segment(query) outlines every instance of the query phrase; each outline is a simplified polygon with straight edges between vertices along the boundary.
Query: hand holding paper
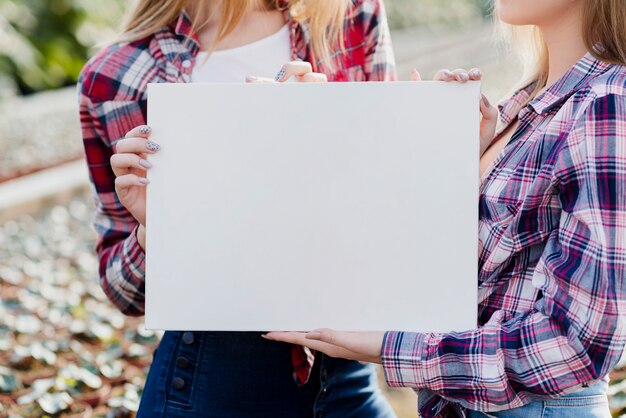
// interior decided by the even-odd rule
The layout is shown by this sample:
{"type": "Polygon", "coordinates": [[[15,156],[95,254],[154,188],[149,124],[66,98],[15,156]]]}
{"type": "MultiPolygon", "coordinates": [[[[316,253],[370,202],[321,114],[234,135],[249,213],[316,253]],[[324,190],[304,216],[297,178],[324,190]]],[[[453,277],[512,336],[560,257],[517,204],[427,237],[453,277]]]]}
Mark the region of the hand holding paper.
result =
{"type": "Polygon", "coordinates": [[[145,187],[149,182],[145,176],[146,171],[153,166],[146,158],[148,154],[154,154],[160,149],[158,145],[148,140],[151,130],[148,126],[138,126],[128,132],[124,138],[117,142],[114,153],[110,159],[112,170],[116,176],[115,185],[117,196],[122,204],[144,228],[146,221],[146,191],[145,187]]]}
{"type": "Polygon", "coordinates": [[[384,334],[383,332],[342,332],[329,329],[319,329],[308,333],[290,332],[269,332],[262,337],[272,340],[285,342],[308,347],[311,349],[322,352],[332,357],[336,357],[374,363],[381,363],[381,350],[384,334]]]}

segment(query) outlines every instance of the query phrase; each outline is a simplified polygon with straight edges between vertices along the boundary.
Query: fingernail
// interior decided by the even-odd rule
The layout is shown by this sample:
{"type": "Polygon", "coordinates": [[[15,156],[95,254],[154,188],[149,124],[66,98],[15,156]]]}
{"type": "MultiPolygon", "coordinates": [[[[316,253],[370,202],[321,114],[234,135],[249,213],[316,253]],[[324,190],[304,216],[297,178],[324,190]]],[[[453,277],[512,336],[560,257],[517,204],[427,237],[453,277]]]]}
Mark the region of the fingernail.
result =
{"type": "Polygon", "coordinates": [[[275,81],[282,81],[282,80],[286,73],[284,69],[281,69],[277,74],[275,78],[275,81]]]}
{"type": "Polygon", "coordinates": [[[480,77],[481,75],[481,71],[478,69],[475,69],[471,70],[470,74],[474,77],[480,77]]]}
{"type": "Polygon", "coordinates": [[[445,70],[444,73],[445,75],[451,77],[455,75],[450,71],[448,70],[445,70]]]}
{"type": "Polygon", "coordinates": [[[151,127],[145,125],[140,128],[140,133],[145,134],[147,134],[151,132],[151,127]]]}
{"type": "Polygon", "coordinates": [[[140,159],[139,162],[140,165],[145,168],[151,168],[152,166],[152,164],[148,161],[144,159],[140,159]]]}
{"type": "Polygon", "coordinates": [[[468,75],[465,73],[459,73],[458,76],[461,81],[468,81],[468,75]]]}
{"type": "Polygon", "coordinates": [[[259,77],[253,76],[247,76],[246,78],[246,82],[253,82],[259,79],[257,78],[259,77]]]}
{"type": "Polygon", "coordinates": [[[321,338],[321,333],[314,331],[307,333],[305,337],[308,339],[316,340],[320,340],[321,338]]]}
{"type": "Polygon", "coordinates": [[[158,151],[162,148],[159,145],[154,142],[151,141],[147,141],[146,144],[146,148],[151,151],[158,151]]]}
{"type": "Polygon", "coordinates": [[[483,103],[486,107],[490,107],[491,106],[490,103],[485,95],[480,95],[482,96],[481,99],[483,103]]]}
{"type": "Polygon", "coordinates": [[[140,182],[138,183],[144,184],[146,185],[150,183],[149,179],[143,177],[139,177],[138,181],[140,182]]]}

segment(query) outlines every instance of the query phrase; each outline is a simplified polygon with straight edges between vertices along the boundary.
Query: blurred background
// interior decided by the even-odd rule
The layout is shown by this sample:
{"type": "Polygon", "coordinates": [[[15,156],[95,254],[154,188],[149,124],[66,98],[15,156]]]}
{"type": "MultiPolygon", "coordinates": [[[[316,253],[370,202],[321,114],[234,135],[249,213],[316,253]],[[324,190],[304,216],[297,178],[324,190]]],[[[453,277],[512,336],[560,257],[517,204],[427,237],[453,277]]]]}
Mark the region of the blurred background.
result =
{"type": "MultiPolygon", "coordinates": [[[[97,264],[94,253],[95,235],[90,225],[93,209],[83,157],[74,84],[85,60],[116,34],[122,16],[131,2],[123,0],[0,0],[0,417],[131,417],[137,408],[144,380],[158,336],[144,329],[142,319],[125,317],[109,304],[98,285],[97,264]]],[[[489,0],[386,0],[400,79],[408,80],[411,68],[417,68],[427,80],[440,68],[481,68],[483,72],[483,90],[492,102],[497,102],[517,81],[520,75],[519,64],[494,41],[489,0]]],[[[401,418],[416,417],[416,400],[412,390],[390,390],[380,382],[401,418]]],[[[611,404],[615,416],[626,416],[626,371],[618,371],[613,376],[611,404]]]]}

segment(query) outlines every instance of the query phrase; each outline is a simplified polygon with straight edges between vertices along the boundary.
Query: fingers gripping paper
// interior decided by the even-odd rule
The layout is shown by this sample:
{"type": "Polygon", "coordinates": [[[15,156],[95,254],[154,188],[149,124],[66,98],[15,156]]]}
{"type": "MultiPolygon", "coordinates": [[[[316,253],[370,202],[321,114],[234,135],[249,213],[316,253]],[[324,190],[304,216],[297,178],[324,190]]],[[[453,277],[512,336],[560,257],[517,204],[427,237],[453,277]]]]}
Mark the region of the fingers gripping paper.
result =
{"type": "Polygon", "coordinates": [[[153,130],[151,139],[163,147],[151,160],[147,201],[146,323],[149,328],[187,330],[305,330],[322,327],[350,330],[383,330],[448,331],[475,328],[477,299],[477,264],[479,85],[429,82],[398,83],[260,84],[151,84],[148,90],[148,120],[153,130]]]}

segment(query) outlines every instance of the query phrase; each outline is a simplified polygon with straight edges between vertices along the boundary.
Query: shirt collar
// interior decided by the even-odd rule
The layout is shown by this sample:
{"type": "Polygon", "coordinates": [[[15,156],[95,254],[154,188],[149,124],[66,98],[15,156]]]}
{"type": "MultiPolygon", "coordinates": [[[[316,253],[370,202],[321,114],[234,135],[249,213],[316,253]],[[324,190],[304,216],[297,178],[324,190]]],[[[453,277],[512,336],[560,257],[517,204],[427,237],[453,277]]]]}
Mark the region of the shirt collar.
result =
{"type": "Polygon", "coordinates": [[[545,114],[563,103],[577,91],[589,85],[591,81],[607,71],[613,65],[596,59],[591,53],[587,53],[569,70],[556,82],[546,90],[529,102],[530,96],[535,89],[537,81],[532,82],[518,90],[514,94],[499,105],[500,115],[500,121],[503,126],[507,126],[510,122],[516,118],[525,104],[528,104],[528,109],[533,111],[538,114],[545,114]]]}
{"type": "Polygon", "coordinates": [[[584,56],[556,82],[545,91],[530,102],[529,104],[537,114],[544,114],[548,112],[565,101],[577,91],[589,85],[591,81],[608,70],[613,65],[597,59],[589,52],[584,56]]]}
{"type": "Polygon", "coordinates": [[[189,50],[194,57],[199,50],[200,47],[198,38],[196,33],[192,31],[193,27],[192,22],[186,11],[183,10],[180,14],[177,20],[173,22],[173,29],[176,36],[189,50]]]}

